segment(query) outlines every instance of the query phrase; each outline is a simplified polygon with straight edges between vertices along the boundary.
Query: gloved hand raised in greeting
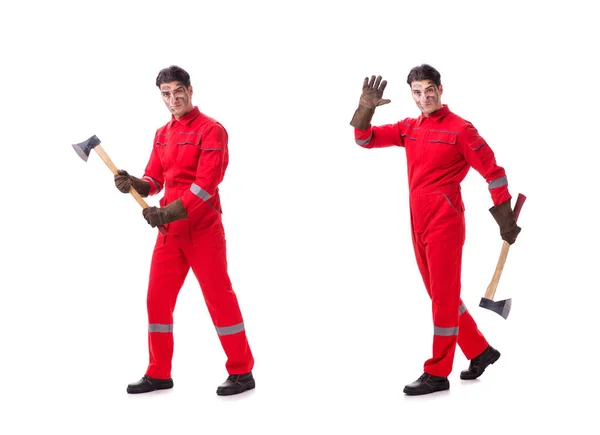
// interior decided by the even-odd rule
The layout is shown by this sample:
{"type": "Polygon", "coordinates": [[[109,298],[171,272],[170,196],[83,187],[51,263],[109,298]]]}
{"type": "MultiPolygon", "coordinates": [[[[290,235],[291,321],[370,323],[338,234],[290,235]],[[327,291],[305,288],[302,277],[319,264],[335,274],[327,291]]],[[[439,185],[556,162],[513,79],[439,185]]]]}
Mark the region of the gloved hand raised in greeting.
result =
{"type": "Polygon", "coordinates": [[[185,209],[182,203],[181,199],[177,199],[166,206],[161,208],[155,207],[150,207],[143,210],[143,215],[150,226],[155,227],[163,225],[177,220],[184,219],[188,217],[185,209]]]}
{"type": "Polygon", "coordinates": [[[130,175],[124,170],[119,170],[117,174],[114,177],[115,184],[118,190],[124,193],[129,193],[131,186],[143,197],[147,197],[150,191],[150,184],[149,182],[136,177],[130,175]]]}
{"type": "Polygon", "coordinates": [[[391,100],[382,98],[384,90],[387,85],[387,80],[382,80],[381,76],[376,77],[373,75],[370,79],[366,77],[363,83],[362,94],[359,101],[359,105],[355,112],[350,124],[357,129],[364,130],[368,129],[376,107],[390,103],[391,100]]]}
{"type": "Polygon", "coordinates": [[[521,229],[516,223],[514,212],[510,204],[510,200],[493,207],[489,210],[499,226],[502,239],[509,243],[511,245],[515,242],[518,234],[520,233],[521,229]]]}

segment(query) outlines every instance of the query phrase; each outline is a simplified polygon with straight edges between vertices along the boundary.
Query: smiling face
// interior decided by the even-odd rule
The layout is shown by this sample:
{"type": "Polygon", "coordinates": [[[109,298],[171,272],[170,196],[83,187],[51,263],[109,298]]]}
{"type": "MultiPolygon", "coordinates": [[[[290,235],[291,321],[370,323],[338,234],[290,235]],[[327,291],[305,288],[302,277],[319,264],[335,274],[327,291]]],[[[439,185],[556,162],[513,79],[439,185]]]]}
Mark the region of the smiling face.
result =
{"type": "Polygon", "coordinates": [[[413,98],[422,113],[426,116],[428,116],[432,113],[442,108],[441,96],[443,92],[443,88],[442,85],[436,86],[434,82],[430,80],[411,81],[411,90],[413,98]]]}
{"type": "Polygon", "coordinates": [[[187,87],[182,83],[178,81],[172,81],[174,82],[162,83],[160,86],[161,95],[165,104],[174,117],[178,120],[193,109],[192,98],[193,91],[192,86],[187,87]]]}

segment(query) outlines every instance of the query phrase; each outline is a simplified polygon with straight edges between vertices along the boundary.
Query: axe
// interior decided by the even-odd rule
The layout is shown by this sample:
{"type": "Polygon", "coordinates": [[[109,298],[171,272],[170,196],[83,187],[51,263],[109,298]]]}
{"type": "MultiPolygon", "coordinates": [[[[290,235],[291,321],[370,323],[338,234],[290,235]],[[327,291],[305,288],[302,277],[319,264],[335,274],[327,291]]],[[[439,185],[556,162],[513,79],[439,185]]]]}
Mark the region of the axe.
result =
{"type": "MultiPolygon", "coordinates": [[[[510,244],[504,240],[499,259],[492,279],[486,290],[485,295],[481,299],[479,306],[497,313],[505,319],[507,318],[511,309],[512,301],[510,298],[502,301],[495,301],[493,300],[503,269],[508,253],[510,244]]],[[[519,193],[514,209],[515,220],[517,220],[521,209],[526,199],[525,195],[519,193]]]]}
{"type": "MultiPolygon", "coordinates": [[[[118,169],[104,150],[98,137],[95,135],[81,143],[75,144],[72,145],[77,154],[85,161],[87,162],[91,150],[94,149],[96,152],[109,168],[115,176],[118,172],[118,169]]],[[[144,209],[148,208],[149,206],[136,190],[132,186],[129,192],[141,206],[144,209]]],[[[159,226],[158,228],[161,234],[166,235],[168,230],[163,226],[159,226]]]]}

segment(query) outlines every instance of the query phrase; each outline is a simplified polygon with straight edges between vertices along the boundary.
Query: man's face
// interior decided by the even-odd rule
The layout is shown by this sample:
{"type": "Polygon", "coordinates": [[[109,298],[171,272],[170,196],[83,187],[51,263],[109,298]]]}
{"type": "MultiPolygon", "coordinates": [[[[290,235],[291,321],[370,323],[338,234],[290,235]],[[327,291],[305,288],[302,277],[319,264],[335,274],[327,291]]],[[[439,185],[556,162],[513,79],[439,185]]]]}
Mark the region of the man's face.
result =
{"type": "Polygon", "coordinates": [[[174,82],[164,83],[160,85],[161,94],[166,106],[176,119],[179,119],[193,109],[192,98],[193,91],[192,86],[186,87],[181,82],[175,81],[174,82]]]}
{"type": "Polygon", "coordinates": [[[428,116],[432,113],[442,108],[441,96],[443,92],[443,88],[442,85],[436,86],[432,80],[423,80],[421,81],[413,81],[411,84],[412,97],[422,113],[426,116],[428,116]]]}

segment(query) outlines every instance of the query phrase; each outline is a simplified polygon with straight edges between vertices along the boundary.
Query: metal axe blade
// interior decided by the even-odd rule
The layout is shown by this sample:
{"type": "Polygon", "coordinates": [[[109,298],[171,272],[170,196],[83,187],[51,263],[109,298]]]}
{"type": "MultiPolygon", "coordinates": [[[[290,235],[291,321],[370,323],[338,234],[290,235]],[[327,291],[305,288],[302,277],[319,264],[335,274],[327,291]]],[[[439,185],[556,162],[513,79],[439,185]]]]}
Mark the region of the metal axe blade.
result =
{"type": "Polygon", "coordinates": [[[490,299],[482,298],[479,305],[481,307],[497,313],[505,319],[507,319],[511,309],[512,303],[512,299],[508,299],[500,301],[494,301],[490,299]]]}
{"type": "Polygon", "coordinates": [[[77,144],[72,145],[77,154],[85,161],[87,162],[90,153],[92,149],[101,143],[98,137],[95,134],[85,141],[77,144]]]}

